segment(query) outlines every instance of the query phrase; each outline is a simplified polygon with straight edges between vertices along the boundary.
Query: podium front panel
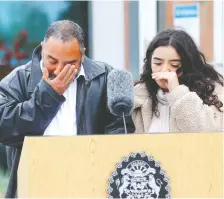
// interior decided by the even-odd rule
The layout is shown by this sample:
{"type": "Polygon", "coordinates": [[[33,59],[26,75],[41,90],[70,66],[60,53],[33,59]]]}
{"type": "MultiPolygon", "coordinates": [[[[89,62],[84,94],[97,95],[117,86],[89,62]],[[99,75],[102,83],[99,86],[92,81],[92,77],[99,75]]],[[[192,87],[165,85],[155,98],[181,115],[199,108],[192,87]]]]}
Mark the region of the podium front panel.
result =
{"type": "Polygon", "coordinates": [[[151,134],[117,135],[87,136],[61,137],[26,137],[21,157],[18,174],[18,193],[19,197],[32,198],[44,197],[45,198],[104,198],[108,197],[107,190],[109,186],[108,180],[116,168],[116,164],[120,162],[124,156],[128,156],[133,152],[144,152],[152,156],[161,163],[161,167],[166,171],[171,189],[170,193],[172,198],[223,198],[223,133],[172,133],[168,134],[151,134]]]}

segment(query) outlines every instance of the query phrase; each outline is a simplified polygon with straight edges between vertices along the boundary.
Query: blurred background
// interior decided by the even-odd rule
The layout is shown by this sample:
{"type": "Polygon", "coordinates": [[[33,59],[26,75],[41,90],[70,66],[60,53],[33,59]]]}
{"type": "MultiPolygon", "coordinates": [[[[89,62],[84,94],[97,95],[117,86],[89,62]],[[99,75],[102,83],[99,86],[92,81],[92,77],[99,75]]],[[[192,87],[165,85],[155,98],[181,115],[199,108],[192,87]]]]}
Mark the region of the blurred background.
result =
{"type": "MultiPolygon", "coordinates": [[[[205,55],[208,61],[212,63],[217,70],[223,74],[224,70],[224,0],[210,0],[198,1],[194,0],[182,1],[167,1],[147,0],[127,1],[125,0],[113,1],[106,0],[102,1],[36,1],[32,2],[26,1],[0,1],[0,80],[16,67],[27,62],[31,59],[33,49],[41,42],[48,26],[54,21],[64,19],[70,19],[79,24],[85,30],[85,45],[87,49],[87,56],[95,60],[103,61],[117,68],[124,68],[128,70],[132,73],[135,80],[137,80],[142,70],[143,61],[148,44],[158,32],[166,28],[177,26],[183,28],[191,35],[198,46],[205,55]]],[[[6,166],[5,148],[0,143],[0,198],[3,197],[7,184],[9,175],[6,166]]]]}

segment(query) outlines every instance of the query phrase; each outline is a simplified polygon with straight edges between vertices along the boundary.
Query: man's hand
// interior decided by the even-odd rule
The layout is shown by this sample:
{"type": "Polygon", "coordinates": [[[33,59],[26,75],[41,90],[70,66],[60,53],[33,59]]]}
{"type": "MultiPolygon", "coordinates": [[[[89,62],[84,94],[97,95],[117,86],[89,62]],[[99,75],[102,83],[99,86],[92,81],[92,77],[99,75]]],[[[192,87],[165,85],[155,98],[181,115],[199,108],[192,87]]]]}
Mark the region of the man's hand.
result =
{"type": "Polygon", "coordinates": [[[50,80],[49,77],[49,73],[47,69],[45,68],[43,68],[43,77],[42,75],[43,80],[45,80],[58,94],[62,95],[69,86],[74,79],[78,71],[75,65],[67,64],[63,69],[54,79],[50,80]]]}
{"type": "Polygon", "coordinates": [[[177,76],[176,72],[156,72],[158,73],[153,73],[152,76],[153,79],[158,80],[164,80],[165,82],[166,87],[167,87],[170,92],[178,86],[179,86],[178,76],[177,76]]]}

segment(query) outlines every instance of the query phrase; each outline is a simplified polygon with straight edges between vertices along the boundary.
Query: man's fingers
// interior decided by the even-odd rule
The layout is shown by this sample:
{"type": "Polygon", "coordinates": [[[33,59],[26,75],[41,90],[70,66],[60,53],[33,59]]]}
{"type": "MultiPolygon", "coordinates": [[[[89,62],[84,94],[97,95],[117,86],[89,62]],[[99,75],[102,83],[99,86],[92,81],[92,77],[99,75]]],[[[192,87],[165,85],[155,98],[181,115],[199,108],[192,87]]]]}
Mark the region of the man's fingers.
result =
{"type": "Polygon", "coordinates": [[[57,80],[58,79],[61,81],[63,81],[64,78],[70,69],[71,65],[67,64],[57,76],[57,80]]]}
{"type": "Polygon", "coordinates": [[[63,83],[67,83],[68,80],[76,68],[75,69],[75,65],[71,65],[68,72],[67,73],[64,77],[62,81],[63,83]]]}
{"type": "Polygon", "coordinates": [[[71,83],[75,78],[76,75],[78,71],[77,69],[74,69],[71,74],[68,78],[66,82],[66,84],[71,84],[71,83]]]}
{"type": "Polygon", "coordinates": [[[43,75],[42,76],[43,80],[47,81],[49,77],[49,73],[47,69],[45,68],[43,68],[42,71],[43,75]]]}

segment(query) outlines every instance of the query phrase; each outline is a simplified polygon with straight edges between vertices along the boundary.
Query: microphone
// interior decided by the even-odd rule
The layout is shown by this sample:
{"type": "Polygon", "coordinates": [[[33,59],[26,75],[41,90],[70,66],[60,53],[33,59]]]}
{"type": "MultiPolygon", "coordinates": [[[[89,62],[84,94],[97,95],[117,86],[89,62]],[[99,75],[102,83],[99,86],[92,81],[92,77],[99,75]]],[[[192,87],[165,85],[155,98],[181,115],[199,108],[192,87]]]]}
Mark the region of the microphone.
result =
{"type": "Polygon", "coordinates": [[[126,126],[125,117],[126,116],[130,115],[134,107],[134,92],[133,79],[132,74],[124,70],[113,69],[109,74],[108,76],[107,83],[107,94],[108,102],[107,100],[108,107],[111,113],[116,116],[123,117],[124,126],[125,130],[125,134],[127,134],[127,130],[126,126]]]}

